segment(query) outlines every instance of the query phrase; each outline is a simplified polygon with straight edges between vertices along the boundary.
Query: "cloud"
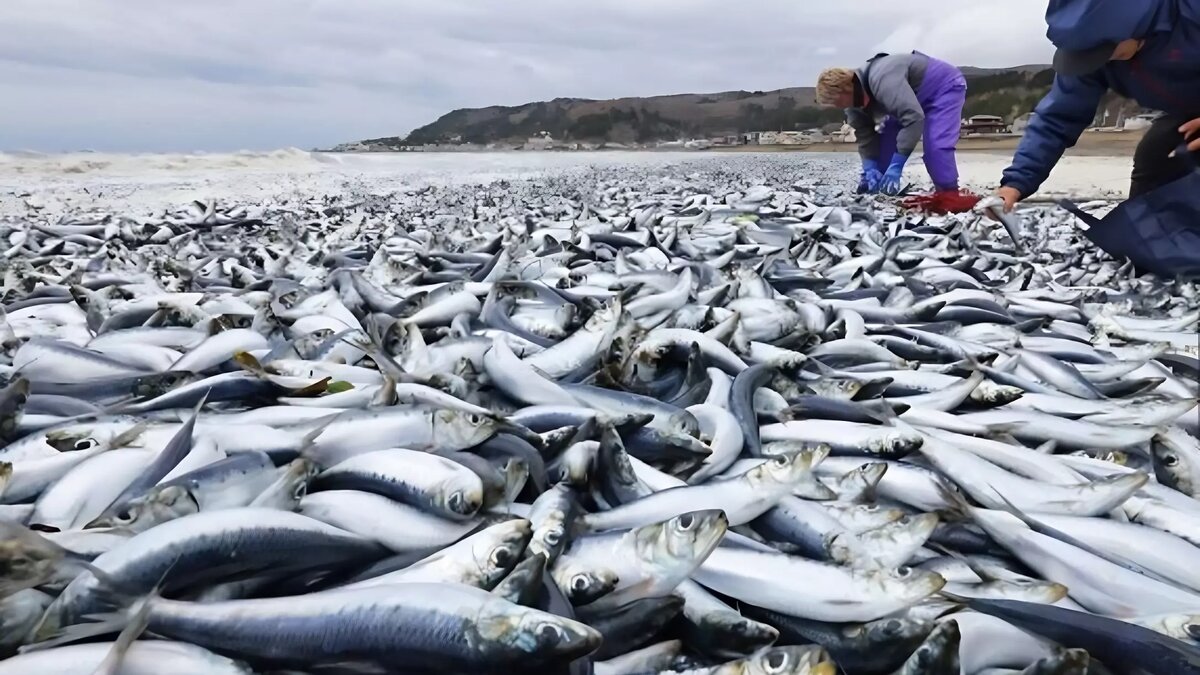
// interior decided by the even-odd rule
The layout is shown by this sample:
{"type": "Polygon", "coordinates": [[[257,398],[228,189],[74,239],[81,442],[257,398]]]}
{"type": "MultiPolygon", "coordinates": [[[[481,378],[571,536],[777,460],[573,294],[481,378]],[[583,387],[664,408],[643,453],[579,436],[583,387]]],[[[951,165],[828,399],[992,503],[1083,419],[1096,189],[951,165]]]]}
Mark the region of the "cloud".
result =
{"type": "Polygon", "coordinates": [[[1001,13],[993,3],[960,7],[939,14],[936,21],[909,21],[900,25],[877,46],[879,51],[898,51],[916,49],[959,64],[981,67],[1001,67],[1050,62],[1054,50],[1045,36],[1044,3],[1017,2],[1007,4],[1001,13]]]}
{"type": "Polygon", "coordinates": [[[1047,61],[1040,0],[1013,0],[999,13],[991,0],[911,0],[903,5],[860,0],[816,4],[782,0],[745,0],[732,6],[723,0],[596,0],[585,3],[539,0],[504,3],[463,0],[213,0],[200,3],[153,0],[7,0],[1,4],[0,79],[6,103],[0,107],[0,148],[132,150],[219,150],[322,146],[360,138],[402,134],[454,108],[519,103],[563,96],[597,98],[807,85],[825,66],[854,65],[880,50],[920,49],[963,65],[998,66],[1047,61]]]}

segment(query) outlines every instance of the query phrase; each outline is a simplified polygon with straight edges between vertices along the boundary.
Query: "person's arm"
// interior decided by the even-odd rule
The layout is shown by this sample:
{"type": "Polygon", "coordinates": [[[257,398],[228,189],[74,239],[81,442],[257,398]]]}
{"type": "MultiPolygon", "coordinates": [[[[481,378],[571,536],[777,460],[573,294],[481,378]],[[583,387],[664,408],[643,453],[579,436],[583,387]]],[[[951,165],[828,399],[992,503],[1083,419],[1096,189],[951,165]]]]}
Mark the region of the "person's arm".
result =
{"type": "Polygon", "coordinates": [[[876,132],[873,117],[861,110],[852,108],[846,110],[846,121],[854,130],[859,153],[862,160],[879,161],[879,148],[880,142],[878,133],[876,132]]]}
{"type": "Polygon", "coordinates": [[[1012,165],[1004,171],[1001,186],[1016,191],[1023,200],[1038,190],[1067,149],[1073,147],[1094,118],[1100,101],[1109,87],[1102,73],[1078,77],[1056,76],[1050,93],[1040,102],[1015,154],[1012,165]]]}
{"type": "MultiPolygon", "coordinates": [[[[893,61],[885,60],[879,61],[871,70],[869,79],[872,91],[877,100],[900,125],[896,143],[896,153],[906,157],[911,156],[922,139],[925,115],[916,93],[908,82],[908,62],[897,59],[893,61]]],[[[886,161],[892,158],[881,158],[886,161]]]]}

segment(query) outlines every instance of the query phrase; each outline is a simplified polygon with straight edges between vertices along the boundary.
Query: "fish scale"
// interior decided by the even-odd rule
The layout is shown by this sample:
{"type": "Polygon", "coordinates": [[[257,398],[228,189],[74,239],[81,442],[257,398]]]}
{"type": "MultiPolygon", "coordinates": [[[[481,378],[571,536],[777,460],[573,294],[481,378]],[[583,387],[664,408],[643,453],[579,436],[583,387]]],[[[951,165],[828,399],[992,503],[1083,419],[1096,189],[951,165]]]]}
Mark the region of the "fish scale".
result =
{"type": "Polygon", "coordinates": [[[171,641],[137,639],[123,657],[139,664],[159,653],[191,668],[306,672],[343,664],[436,666],[442,672],[658,672],[887,675],[937,668],[994,673],[1113,656],[1101,642],[1124,639],[1133,661],[1171,663],[1200,652],[1194,569],[1200,564],[1200,449],[1195,370],[1196,283],[1147,277],[1088,246],[1069,215],[1051,206],[1026,205],[1000,225],[977,213],[919,216],[880,196],[848,195],[816,176],[814,159],[733,157],[685,165],[607,166],[485,183],[441,182],[372,194],[348,184],[338,194],[283,195],[257,204],[208,199],[144,215],[17,202],[20,218],[0,219],[6,266],[0,282],[0,614],[6,626],[0,673],[101,661],[141,627],[171,641]],[[43,649],[16,655],[15,648],[52,637],[43,649]]]}

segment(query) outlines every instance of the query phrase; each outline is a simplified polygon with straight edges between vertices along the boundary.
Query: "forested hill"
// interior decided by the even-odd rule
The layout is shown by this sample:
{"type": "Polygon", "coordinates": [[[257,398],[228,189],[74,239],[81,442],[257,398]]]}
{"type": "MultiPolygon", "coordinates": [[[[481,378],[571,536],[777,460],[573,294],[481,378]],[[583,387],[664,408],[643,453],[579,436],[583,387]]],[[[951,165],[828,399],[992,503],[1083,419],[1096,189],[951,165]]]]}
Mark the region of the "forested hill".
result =
{"type": "MultiPolygon", "coordinates": [[[[736,91],[708,94],[681,94],[651,97],[598,100],[563,98],[508,107],[504,106],[455,110],[405,136],[374,139],[362,142],[374,147],[394,147],[450,143],[461,144],[518,143],[543,132],[560,141],[634,143],[727,136],[746,132],[806,129],[842,121],[843,111],[816,106],[813,88],[806,87],[766,91],[736,91]]],[[[1054,72],[1047,66],[1023,66],[1011,69],[963,68],[968,81],[968,100],[963,116],[989,114],[1011,119],[1032,110],[1051,85],[1054,72]]]]}

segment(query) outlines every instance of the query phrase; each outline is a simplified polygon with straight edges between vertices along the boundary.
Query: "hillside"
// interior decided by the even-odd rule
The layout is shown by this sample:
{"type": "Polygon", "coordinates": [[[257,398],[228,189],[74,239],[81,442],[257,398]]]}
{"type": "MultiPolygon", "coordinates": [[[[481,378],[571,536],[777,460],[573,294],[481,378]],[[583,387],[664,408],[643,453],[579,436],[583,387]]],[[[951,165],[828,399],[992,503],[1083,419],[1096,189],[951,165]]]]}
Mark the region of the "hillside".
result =
{"type": "MultiPolygon", "coordinates": [[[[520,143],[543,132],[560,141],[627,144],[727,136],[754,131],[808,129],[842,121],[842,110],[817,106],[811,86],[769,91],[740,91],[602,100],[563,98],[508,107],[502,106],[454,110],[430,124],[414,130],[406,137],[390,137],[366,140],[360,143],[374,149],[441,144],[520,143]]],[[[1033,109],[1053,82],[1053,71],[1047,66],[1022,66],[1009,69],[963,68],[968,81],[968,99],[963,116],[983,114],[998,115],[1010,120],[1033,109]]],[[[1109,104],[1122,104],[1114,98],[1109,104]]]]}

